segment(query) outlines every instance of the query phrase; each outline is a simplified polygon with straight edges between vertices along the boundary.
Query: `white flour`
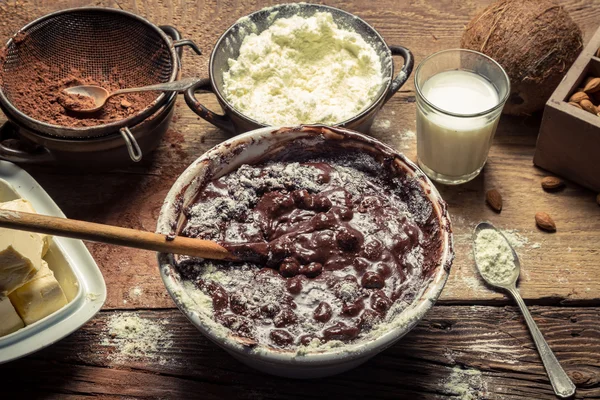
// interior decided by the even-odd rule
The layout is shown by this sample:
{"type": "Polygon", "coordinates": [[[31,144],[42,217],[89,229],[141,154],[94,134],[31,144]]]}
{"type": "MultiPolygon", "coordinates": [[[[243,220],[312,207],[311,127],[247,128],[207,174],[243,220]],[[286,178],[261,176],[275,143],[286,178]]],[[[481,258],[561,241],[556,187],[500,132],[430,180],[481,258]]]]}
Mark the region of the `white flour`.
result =
{"type": "Polygon", "coordinates": [[[168,348],[172,346],[171,334],[163,327],[168,323],[166,321],[158,322],[148,319],[139,317],[136,313],[130,312],[124,312],[111,315],[106,324],[105,337],[101,343],[102,345],[115,347],[118,351],[110,356],[113,361],[122,362],[128,359],[154,359],[163,364],[167,361],[156,355],[162,349],[168,348]]]}
{"type": "Polygon", "coordinates": [[[278,19],[266,30],[259,34],[252,33],[244,37],[237,60],[229,59],[229,70],[223,73],[224,95],[235,108],[259,122],[271,125],[282,125],[316,123],[331,125],[344,121],[359,113],[377,97],[384,83],[381,61],[374,48],[370,45],[356,32],[340,29],[334,21],[330,13],[319,12],[308,18],[297,16],[278,19]]]}
{"type": "Polygon", "coordinates": [[[493,229],[482,229],[477,235],[475,242],[475,258],[480,271],[485,278],[492,283],[505,284],[510,282],[516,269],[512,252],[510,246],[505,238],[498,232],[493,229]]]}

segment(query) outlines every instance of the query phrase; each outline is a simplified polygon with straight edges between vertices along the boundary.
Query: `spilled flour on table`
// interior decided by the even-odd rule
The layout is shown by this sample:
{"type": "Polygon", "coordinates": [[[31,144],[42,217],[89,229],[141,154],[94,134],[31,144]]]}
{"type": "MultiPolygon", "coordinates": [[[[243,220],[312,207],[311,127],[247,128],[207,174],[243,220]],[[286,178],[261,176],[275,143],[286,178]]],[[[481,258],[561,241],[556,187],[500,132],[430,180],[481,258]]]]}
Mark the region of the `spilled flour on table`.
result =
{"type": "Polygon", "coordinates": [[[390,120],[386,119],[377,119],[373,124],[373,128],[376,130],[386,130],[390,128],[391,124],[390,120]]]}
{"type": "Polygon", "coordinates": [[[487,391],[487,384],[483,381],[481,371],[474,369],[463,369],[457,366],[453,367],[449,376],[442,379],[440,382],[441,387],[444,392],[462,400],[475,400],[485,398],[487,391]]]}
{"type": "Polygon", "coordinates": [[[137,360],[142,359],[156,361],[163,366],[167,360],[157,355],[160,351],[171,347],[173,343],[170,334],[164,327],[169,323],[166,321],[159,322],[141,317],[133,312],[125,312],[112,314],[107,321],[101,345],[113,347],[117,350],[108,357],[113,361],[118,362],[123,362],[127,360],[137,360]]]}

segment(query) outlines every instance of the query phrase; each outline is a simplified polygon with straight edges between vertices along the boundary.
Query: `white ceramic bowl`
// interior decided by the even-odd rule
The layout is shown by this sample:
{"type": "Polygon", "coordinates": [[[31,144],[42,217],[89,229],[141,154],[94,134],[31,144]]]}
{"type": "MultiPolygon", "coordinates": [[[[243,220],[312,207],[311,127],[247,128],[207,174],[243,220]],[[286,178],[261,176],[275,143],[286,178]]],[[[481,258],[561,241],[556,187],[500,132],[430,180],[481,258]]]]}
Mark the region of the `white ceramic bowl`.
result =
{"type": "Polygon", "coordinates": [[[268,153],[296,147],[301,151],[302,146],[317,146],[324,141],[335,141],[340,145],[368,149],[392,158],[404,171],[421,185],[432,204],[440,225],[441,245],[441,257],[435,269],[411,304],[386,323],[386,330],[349,344],[340,347],[298,352],[278,349],[263,345],[247,346],[212,318],[212,312],[206,305],[209,298],[199,293],[192,283],[183,279],[174,265],[174,258],[172,254],[159,253],[158,258],[162,278],[168,291],[179,308],[204,335],[242,362],[261,371],[275,375],[298,378],[310,378],[327,376],[342,372],[357,366],[393,344],[414,327],[437,300],[446,281],[453,258],[452,231],[445,203],[431,182],[412,162],[377,140],[349,130],[313,126],[300,128],[261,128],[233,138],[214,147],[191,164],[177,180],[168,194],[158,218],[157,232],[167,235],[177,233],[184,222],[183,210],[195,200],[196,196],[205,183],[237,169],[240,165],[250,163],[268,153]]]}
{"type": "MultiPolygon", "coordinates": [[[[106,286],[98,266],[81,240],[53,237],[48,252],[44,258],[64,291],[68,304],[46,317],[13,333],[0,338],[0,364],[19,358],[39,350],[52,344],[72,333],[94,316],[104,304],[106,297],[106,286]]],[[[56,204],[32,177],[22,169],[8,161],[0,161],[0,203],[21,198],[28,200],[38,213],[46,215],[65,218],[65,216],[56,204]]]]}

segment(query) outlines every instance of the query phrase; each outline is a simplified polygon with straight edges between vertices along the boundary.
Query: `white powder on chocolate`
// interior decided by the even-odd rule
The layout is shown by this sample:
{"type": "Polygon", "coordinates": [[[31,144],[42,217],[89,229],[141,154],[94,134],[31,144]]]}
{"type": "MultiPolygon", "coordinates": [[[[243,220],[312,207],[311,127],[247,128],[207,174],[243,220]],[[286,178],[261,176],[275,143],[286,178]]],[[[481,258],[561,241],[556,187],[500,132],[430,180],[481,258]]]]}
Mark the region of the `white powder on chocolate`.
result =
{"type": "Polygon", "coordinates": [[[374,101],[384,83],[381,61],[374,48],[363,39],[358,33],[340,28],[334,21],[331,13],[319,12],[308,18],[298,16],[278,19],[267,29],[259,34],[252,33],[244,37],[237,60],[229,59],[229,70],[223,73],[224,93],[227,100],[238,110],[259,122],[271,125],[281,125],[319,123],[331,125],[344,121],[359,113],[374,101]]]}
{"type": "Polygon", "coordinates": [[[484,278],[493,283],[502,284],[506,284],[511,281],[517,267],[514,262],[513,254],[506,238],[500,233],[493,229],[484,229],[478,232],[475,241],[475,258],[479,269],[484,278]]]}

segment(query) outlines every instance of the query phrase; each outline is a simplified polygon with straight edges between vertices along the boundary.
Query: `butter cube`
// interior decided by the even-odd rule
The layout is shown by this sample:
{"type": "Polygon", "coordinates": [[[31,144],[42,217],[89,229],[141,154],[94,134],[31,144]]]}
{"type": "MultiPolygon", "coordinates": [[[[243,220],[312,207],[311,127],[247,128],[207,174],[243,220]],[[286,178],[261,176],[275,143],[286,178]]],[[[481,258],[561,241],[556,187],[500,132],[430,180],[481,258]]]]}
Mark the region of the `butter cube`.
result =
{"type": "MultiPolygon", "coordinates": [[[[0,203],[0,209],[7,210],[24,212],[31,213],[37,213],[32,204],[28,200],[24,199],[18,199],[7,202],[0,203]]],[[[44,246],[42,250],[42,257],[45,255],[48,249],[51,238],[51,236],[45,234],[41,234],[37,233],[42,238],[44,246]]]]}
{"type": "Polygon", "coordinates": [[[15,310],[8,297],[0,297],[0,337],[7,335],[18,330],[25,326],[22,320],[19,316],[15,310]]]}
{"type": "Polygon", "coordinates": [[[38,273],[28,282],[11,293],[9,297],[15,308],[27,326],[49,315],[58,310],[68,303],[63,291],[46,262],[42,260],[41,267],[38,273]]]}
{"type": "Polygon", "coordinates": [[[41,266],[42,258],[43,242],[39,234],[15,230],[0,228],[0,296],[8,294],[28,281],[37,273],[41,266]]]}

